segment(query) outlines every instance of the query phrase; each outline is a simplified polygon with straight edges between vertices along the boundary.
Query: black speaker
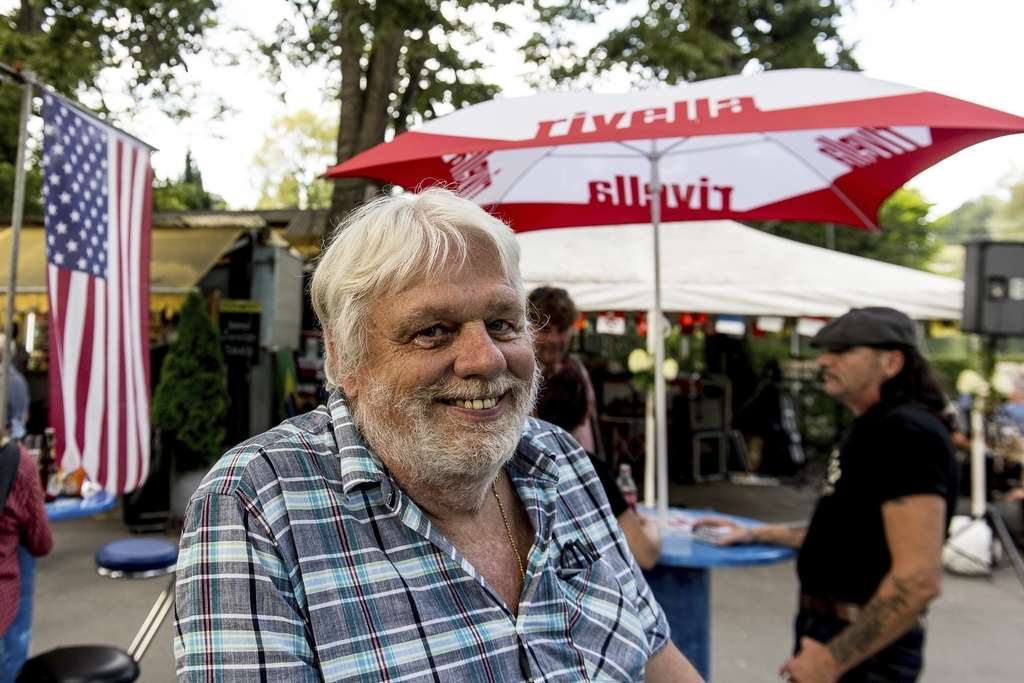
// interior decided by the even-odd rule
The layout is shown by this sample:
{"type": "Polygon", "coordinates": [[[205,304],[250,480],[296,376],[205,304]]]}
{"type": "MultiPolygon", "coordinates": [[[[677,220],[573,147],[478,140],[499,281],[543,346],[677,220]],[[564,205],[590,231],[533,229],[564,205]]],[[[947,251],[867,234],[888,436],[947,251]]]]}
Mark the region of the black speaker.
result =
{"type": "Polygon", "coordinates": [[[1024,336],[1024,242],[973,242],[965,245],[965,290],[962,329],[967,332],[998,335],[1015,335],[1024,336]]]}

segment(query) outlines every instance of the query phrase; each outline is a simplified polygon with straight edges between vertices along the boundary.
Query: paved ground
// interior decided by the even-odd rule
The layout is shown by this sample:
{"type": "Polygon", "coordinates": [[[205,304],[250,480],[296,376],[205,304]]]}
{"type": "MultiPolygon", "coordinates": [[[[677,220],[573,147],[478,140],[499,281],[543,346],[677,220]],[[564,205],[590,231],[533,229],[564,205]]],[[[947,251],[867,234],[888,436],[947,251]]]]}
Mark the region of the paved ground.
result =
{"type": "MultiPolygon", "coordinates": [[[[165,583],[162,578],[135,581],[113,580],[95,575],[92,556],[103,543],[128,536],[118,511],[89,519],[55,523],[56,547],[51,555],[39,561],[33,654],[59,645],[101,643],[127,647],[165,583]]],[[[1006,683],[1020,679],[1024,666],[1024,590],[1009,565],[1003,565],[990,578],[969,578],[947,575],[943,594],[932,607],[923,683],[1006,683]]],[[[750,683],[776,680],[777,667],[784,661],[792,644],[791,623],[797,587],[792,562],[768,567],[714,570],[712,577],[712,676],[715,683],[750,683]]],[[[710,483],[692,486],[673,486],[672,504],[711,509],[769,521],[790,521],[807,518],[815,497],[813,488],[793,486],[767,487],[710,483]]],[[[174,681],[171,619],[167,619],[142,662],[140,683],[170,683],[174,681]]]]}

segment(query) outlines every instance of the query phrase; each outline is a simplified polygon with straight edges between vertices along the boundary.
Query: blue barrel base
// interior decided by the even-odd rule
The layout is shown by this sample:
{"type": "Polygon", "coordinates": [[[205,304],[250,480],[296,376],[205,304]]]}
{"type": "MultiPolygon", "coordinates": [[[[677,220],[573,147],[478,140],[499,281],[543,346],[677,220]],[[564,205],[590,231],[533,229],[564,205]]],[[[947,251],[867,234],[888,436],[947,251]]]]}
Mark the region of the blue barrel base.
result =
{"type": "Polygon", "coordinates": [[[645,578],[666,615],[671,631],[671,639],[706,681],[710,681],[710,570],[702,568],[667,567],[659,566],[644,572],[645,578]]]}

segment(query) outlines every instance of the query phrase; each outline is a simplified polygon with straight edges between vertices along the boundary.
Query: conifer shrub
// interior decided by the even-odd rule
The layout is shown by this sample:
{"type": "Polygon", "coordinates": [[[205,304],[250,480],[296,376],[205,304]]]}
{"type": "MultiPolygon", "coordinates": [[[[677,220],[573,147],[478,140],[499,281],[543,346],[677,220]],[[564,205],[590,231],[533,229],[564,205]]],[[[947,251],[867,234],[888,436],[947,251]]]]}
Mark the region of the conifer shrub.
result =
{"type": "Polygon", "coordinates": [[[224,419],[230,403],[218,330],[214,326],[207,312],[203,298],[196,292],[190,292],[181,310],[177,339],[171,344],[162,366],[160,381],[156,389],[152,408],[154,425],[175,431],[175,456],[176,469],[181,472],[208,467],[219,457],[225,434],[224,419]]]}

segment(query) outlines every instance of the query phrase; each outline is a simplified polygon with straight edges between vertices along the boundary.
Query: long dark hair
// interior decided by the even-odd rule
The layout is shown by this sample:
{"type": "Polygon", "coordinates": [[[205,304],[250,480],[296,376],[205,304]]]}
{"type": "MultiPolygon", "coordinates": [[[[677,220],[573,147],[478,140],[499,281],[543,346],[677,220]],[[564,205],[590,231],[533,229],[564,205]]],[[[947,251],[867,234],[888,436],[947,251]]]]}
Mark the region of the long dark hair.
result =
{"type": "Polygon", "coordinates": [[[881,388],[882,402],[888,404],[907,402],[917,405],[933,413],[948,426],[948,421],[944,414],[947,399],[942,389],[940,378],[932,365],[913,348],[904,346],[892,346],[888,350],[898,350],[904,355],[904,366],[898,374],[884,383],[881,388]]]}

